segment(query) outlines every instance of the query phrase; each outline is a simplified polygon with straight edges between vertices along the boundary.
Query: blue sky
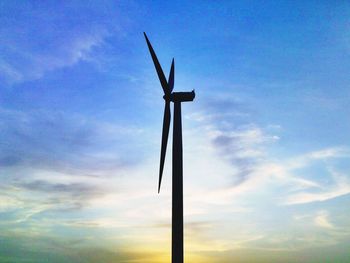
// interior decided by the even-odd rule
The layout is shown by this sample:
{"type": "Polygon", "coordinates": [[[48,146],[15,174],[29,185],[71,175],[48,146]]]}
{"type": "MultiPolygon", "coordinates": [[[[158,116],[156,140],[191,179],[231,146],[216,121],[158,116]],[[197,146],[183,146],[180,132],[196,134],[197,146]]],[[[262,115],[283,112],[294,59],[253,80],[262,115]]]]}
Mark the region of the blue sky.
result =
{"type": "Polygon", "coordinates": [[[142,33],[146,31],[167,76],[171,61],[175,57],[175,91],[197,90],[195,101],[183,105],[185,240],[187,262],[291,262],[321,262],[348,262],[350,239],[350,164],[350,124],[348,119],[350,98],[350,4],[344,1],[234,1],[148,2],[136,1],[75,1],[62,3],[54,1],[2,1],[0,5],[0,158],[0,262],[162,262],[170,260],[171,164],[171,146],[168,150],[162,191],[157,195],[157,180],[163,108],[162,91],[142,33]]]}

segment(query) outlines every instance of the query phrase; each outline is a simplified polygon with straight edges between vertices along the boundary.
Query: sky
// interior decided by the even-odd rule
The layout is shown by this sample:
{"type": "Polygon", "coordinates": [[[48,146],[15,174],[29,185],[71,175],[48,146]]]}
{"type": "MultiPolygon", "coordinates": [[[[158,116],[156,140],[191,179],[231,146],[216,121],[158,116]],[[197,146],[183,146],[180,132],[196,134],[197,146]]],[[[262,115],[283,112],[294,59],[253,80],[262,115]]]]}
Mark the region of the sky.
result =
{"type": "Polygon", "coordinates": [[[350,262],[350,228],[350,3],[345,1],[29,1],[3,0],[0,6],[0,262],[121,262],[170,262],[171,240],[171,140],[168,148],[161,191],[157,194],[160,145],[164,102],[162,91],[143,34],[145,30],[154,48],[167,76],[172,58],[175,58],[175,91],[197,91],[194,103],[183,103],[184,204],[185,259],[187,263],[284,262],[350,262]]]}

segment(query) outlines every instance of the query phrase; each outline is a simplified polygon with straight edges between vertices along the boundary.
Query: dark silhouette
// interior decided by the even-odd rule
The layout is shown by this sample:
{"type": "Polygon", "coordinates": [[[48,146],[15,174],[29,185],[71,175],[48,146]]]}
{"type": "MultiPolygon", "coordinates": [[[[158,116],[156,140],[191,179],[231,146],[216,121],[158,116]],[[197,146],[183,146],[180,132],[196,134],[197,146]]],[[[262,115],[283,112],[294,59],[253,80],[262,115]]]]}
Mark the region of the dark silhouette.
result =
{"type": "Polygon", "coordinates": [[[158,192],[159,194],[160,189],[164,164],[171,117],[170,108],[170,102],[174,102],[173,144],[172,167],[172,251],[172,263],[183,263],[183,184],[183,167],[182,144],[181,104],[181,102],[189,101],[193,101],[195,95],[194,90],[191,92],[172,92],[174,85],[174,58],[172,61],[169,77],[167,81],[156,55],[145,33],[144,34],[148,47],[164,92],[165,107],[164,112],[161,150],[159,175],[158,192]]]}

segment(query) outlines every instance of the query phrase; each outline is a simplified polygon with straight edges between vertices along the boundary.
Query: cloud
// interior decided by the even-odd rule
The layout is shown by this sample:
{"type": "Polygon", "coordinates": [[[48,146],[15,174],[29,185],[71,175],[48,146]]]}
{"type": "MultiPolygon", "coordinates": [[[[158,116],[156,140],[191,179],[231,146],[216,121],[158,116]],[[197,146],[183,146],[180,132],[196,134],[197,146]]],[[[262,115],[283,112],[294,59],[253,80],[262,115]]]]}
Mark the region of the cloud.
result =
{"type": "Polygon", "coordinates": [[[5,61],[1,59],[0,62],[0,73],[4,79],[6,81],[10,83],[15,83],[19,82],[23,80],[23,75],[19,70],[14,68],[12,65],[5,61]]]}
{"type": "Polygon", "coordinates": [[[17,185],[20,187],[30,191],[46,193],[50,195],[64,195],[67,197],[82,199],[90,198],[91,197],[103,195],[103,191],[97,188],[97,186],[93,186],[85,183],[65,183],[67,184],[59,183],[51,183],[46,181],[40,180],[37,180],[29,182],[23,182],[17,185]]]}
{"type": "Polygon", "coordinates": [[[10,85],[30,80],[35,80],[41,78],[45,73],[66,67],[69,67],[74,65],[81,61],[92,62],[93,53],[95,48],[101,45],[105,36],[104,32],[76,36],[71,39],[64,38],[66,43],[60,43],[63,47],[58,47],[49,54],[41,53],[38,51],[33,52],[31,51],[24,51],[18,54],[17,48],[19,51],[22,47],[16,47],[14,52],[6,52],[9,57],[8,60],[0,59],[0,76],[10,85]],[[17,64],[12,63],[16,60],[17,64]]]}
{"type": "Polygon", "coordinates": [[[299,154],[295,156],[280,157],[271,155],[269,148],[281,143],[279,133],[284,131],[279,124],[270,124],[265,127],[260,127],[251,120],[252,113],[229,115],[231,107],[237,107],[232,111],[245,113],[249,107],[240,107],[238,103],[229,104],[228,100],[237,101],[233,98],[227,97],[224,104],[230,106],[222,108],[220,103],[214,103],[216,110],[216,114],[208,118],[204,109],[188,117],[196,121],[201,127],[201,132],[205,131],[207,138],[216,152],[218,157],[230,165],[231,186],[221,187],[219,191],[214,189],[205,194],[207,198],[220,203],[228,203],[232,196],[252,194],[258,189],[268,189],[278,195],[280,205],[304,204],[319,201],[326,201],[350,193],[350,184],[346,174],[336,174],[330,165],[333,160],[344,160],[350,157],[349,151],[345,146],[331,147],[299,154]],[[324,173],[329,183],[325,184],[324,178],[310,174],[310,167],[316,167],[324,173]]]}
{"type": "MultiPolygon", "coordinates": [[[[37,214],[50,211],[62,211],[79,210],[88,206],[92,200],[100,198],[108,194],[108,187],[103,187],[98,183],[92,184],[92,182],[87,180],[87,182],[71,182],[59,183],[40,180],[23,179],[13,185],[21,197],[17,197],[17,200],[21,200],[21,202],[24,206],[22,211],[20,211],[18,215],[23,214],[22,219],[18,218],[17,221],[22,221],[27,220],[34,215],[37,214]],[[29,202],[34,202],[33,204],[28,206],[29,202]],[[25,196],[27,200],[22,200],[25,196]],[[26,197],[28,194],[31,198],[26,197]]],[[[45,220],[46,216],[42,216],[42,220],[45,220]]]]}
{"type": "Polygon", "coordinates": [[[346,185],[344,186],[339,186],[333,187],[333,189],[323,191],[316,193],[311,193],[305,192],[292,195],[288,196],[286,201],[285,204],[290,205],[300,204],[304,204],[314,202],[320,202],[325,201],[339,197],[350,193],[350,185],[346,185]]]}
{"type": "Polygon", "coordinates": [[[0,146],[0,166],[7,168],[21,166],[34,167],[51,170],[90,173],[105,171],[111,171],[132,165],[137,160],[122,158],[123,150],[128,151],[127,145],[121,142],[132,128],[120,127],[114,124],[106,124],[90,119],[78,114],[72,115],[59,111],[32,111],[28,112],[0,109],[0,115],[2,122],[0,125],[0,132],[4,142],[0,146]]]}
{"type": "Polygon", "coordinates": [[[314,221],[315,225],[322,228],[333,229],[334,229],[334,225],[329,221],[329,215],[327,211],[320,211],[316,216],[314,219],[314,221]]]}
{"type": "Polygon", "coordinates": [[[203,127],[207,137],[216,151],[219,158],[229,163],[232,168],[232,179],[236,187],[251,178],[263,164],[268,156],[268,152],[267,147],[279,140],[278,134],[270,134],[271,129],[270,124],[266,129],[258,125],[252,121],[252,111],[242,99],[230,95],[228,96],[218,96],[208,99],[203,105],[202,110],[188,116],[199,123],[203,127]],[[209,110],[216,114],[207,114],[209,110]]]}
{"type": "Polygon", "coordinates": [[[332,147],[334,148],[329,148],[317,151],[313,151],[305,156],[311,159],[326,159],[335,158],[346,157],[350,157],[350,153],[347,149],[339,147],[332,147]]]}
{"type": "Polygon", "coordinates": [[[324,149],[313,151],[306,153],[298,155],[300,156],[290,158],[286,163],[285,165],[290,169],[297,169],[300,167],[304,167],[315,161],[332,160],[330,159],[349,158],[350,156],[350,150],[345,147],[330,147],[324,149]]]}
{"type": "Polygon", "coordinates": [[[0,206],[2,225],[11,225],[20,229],[24,227],[30,227],[41,232],[45,229],[60,225],[64,226],[67,219],[64,215],[82,210],[92,206],[94,201],[104,198],[109,195],[112,191],[117,192],[116,188],[110,185],[106,185],[104,180],[96,178],[91,179],[87,176],[84,181],[80,178],[74,178],[74,176],[68,176],[56,178],[51,173],[43,179],[35,179],[35,177],[26,176],[21,178],[14,179],[9,182],[4,182],[1,188],[0,198],[2,205],[0,206]],[[61,222],[57,222],[59,217],[61,222]]]}
{"type": "MultiPolygon", "coordinates": [[[[339,197],[350,193],[350,182],[347,176],[344,174],[337,172],[333,169],[328,169],[328,171],[331,176],[332,184],[329,183],[318,188],[317,191],[308,192],[304,191],[299,191],[296,193],[291,194],[287,196],[285,204],[290,205],[300,204],[304,204],[314,202],[320,202],[325,201],[339,197]]],[[[337,156],[333,155],[331,156],[334,158],[337,156]]]]}
{"type": "MultiPolygon", "coordinates": [[[[249,172],[244,172],[249,175],[243,183],[239,185],[229,187],[224,190],[222,189],[214,195],[219,195],[223,198],[228,198],[229,196],[246,193],[251,193],[257,189],[268,189],[278,195],[280,200],[279,205],[293,205],[324,201],[336,198],[350,193],[350,183],[347,175],[336,171],[319,162],[329,158],[344,158],[343,154],[328,156],[324,156],[321,160],[318,152],[312,152],[295,157],[291,157],[285,160],[272,160],[267,157],[259,162],[255,162],[249,172]],[[323,178],[315,178],[311,179],[307,178],[309,175],[307,171],[313,165],[318,165],[327,171],[325,176],[328,180],[326,184],[323,178]],[[318,156],[317,158],[310,158],[310,156],[318,156]],[[279,189],[276,193],[277,185],[279,189]],[[296,174],[296,168],[298,171],[296,174]]],[[[332,149],[325,149],[321,152],[332,152],[332,149]]]]}
{"type": "Polygon", "coordinates": [[[79,16],[76,12],[75,7],[65,5],[55,6],[51,6],[48,3],[38,7],[34,4],[22,5],[12,5],[10,1],[9,3],[4,4],[3,9],[9,11],[2,15],[0,20],[1,24],[0,33],[2,35],[0,51],[3,55],[0,60],[0,79],[9,85],[20,83],[26,81],[39,79],[48,72],[67,67],[70,67],[82,61],[89,62],[94,62],[96,58],[96,50],[104,43],[104,39],[108,36],[111,29],[108,23],[104,23],[103,17],[94,22],[93,16],[86,20],[84,16],[95,15],[99,15],[88,7],[80,8],[79,16]]]}

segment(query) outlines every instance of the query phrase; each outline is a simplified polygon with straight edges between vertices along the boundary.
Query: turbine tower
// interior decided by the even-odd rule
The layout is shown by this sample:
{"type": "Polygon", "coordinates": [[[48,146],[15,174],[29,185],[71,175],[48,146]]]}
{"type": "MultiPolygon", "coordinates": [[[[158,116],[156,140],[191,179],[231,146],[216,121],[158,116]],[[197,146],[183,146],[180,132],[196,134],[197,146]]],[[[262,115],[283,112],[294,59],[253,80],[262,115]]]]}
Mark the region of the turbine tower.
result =
{"type": "Polygon", "coordinates": [[[181,104],[180,102],[193,101],[195,94],[194,90],[191,92],[172,92],[174,85],[174,58],[172,61],[169,77],[167,81],[153,48],[145,33],[144,34],[145,38],[164,93],[163,99],[165,100],[161,146],[160,163],[159,173],[158,192],[159,194],[161,183],[165,158],[171,118],[170,107],[170,102],[174,103],[173,137],[172,170],[172,263],[184,263],[183,234],[183,171],[182,138],[181,104]]]}

